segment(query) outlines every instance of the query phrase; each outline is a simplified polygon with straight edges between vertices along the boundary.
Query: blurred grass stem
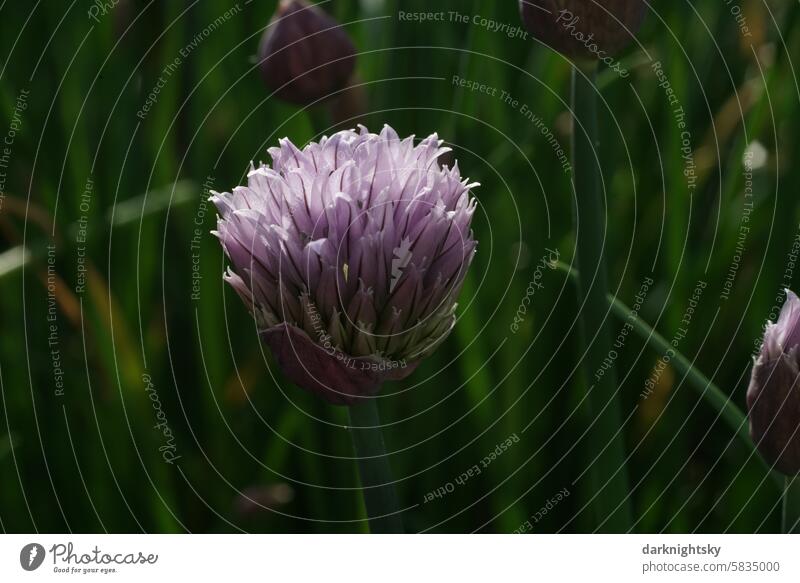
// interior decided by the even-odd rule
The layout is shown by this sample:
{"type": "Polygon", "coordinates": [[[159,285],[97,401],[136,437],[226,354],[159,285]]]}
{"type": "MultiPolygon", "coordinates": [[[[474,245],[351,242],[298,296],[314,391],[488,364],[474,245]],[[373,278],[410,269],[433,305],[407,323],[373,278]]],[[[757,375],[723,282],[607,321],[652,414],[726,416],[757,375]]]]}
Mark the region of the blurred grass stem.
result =
{"type": "Polygon", "coordinates": [[[788,534],[800,534],[800,477],[786,477],[783,498],[782,529],[783,533],[788,534]]]}
{"type": "MultiPolygon", "coordinates": [[[[609,307],[606,300],[607,284],[604,252],[606,239],[604,229],[606,215],[601,194],[601,181],[597,148],[598,142],[597,104],[598,92],[596,87],[597,63],[591,62],[573,66],[572,75],[572,109],[575,122],[572,135],[572,146],[575,206],[576,261],[582,277],[578,277],[578,295],[581,303],[580,318],[583,341],[586,348],[583,366],[588,378],[600,368],[612,348],[607,326],[609,307]]],[[[590,473],[592,503],[596,525],[609,532],[628,532],[632,523],[620,410],[616,395],[617,391],[616,375],[613,367],[590,387],[587,402],[592,425],[587,442],[588,463],[592,463],[590,473]]]]}

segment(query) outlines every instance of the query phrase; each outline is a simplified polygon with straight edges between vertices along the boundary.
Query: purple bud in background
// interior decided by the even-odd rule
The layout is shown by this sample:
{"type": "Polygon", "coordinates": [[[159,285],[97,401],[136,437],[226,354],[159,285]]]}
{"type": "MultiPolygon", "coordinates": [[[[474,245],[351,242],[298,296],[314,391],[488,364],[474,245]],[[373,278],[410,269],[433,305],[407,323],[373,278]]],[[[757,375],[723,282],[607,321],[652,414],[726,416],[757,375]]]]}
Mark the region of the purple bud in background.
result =
{"type": "Polygon", "coordinates": [[[384,381],[404,378],[448,335],[455,322],[456,300],[476,247],[470,227],[476,203],[469,190],[478,185],[462,179],[457,165],[440,167],[437,158],[449,151],[435,133],[415,145],[413,136],[401,140],[389,125],[377,136],[360,125],[360,131],[345,130],[299,149],[286,138],[270,151],[273,166],[262,165],[249,171],[248,185],[212,197],[220,216],[216,233],[232,265],[225,276],[255,317],[258,329],[286,376],[294,383],[336,404],[351,404],[361,397],[374,395],[384,381]]]}
{"type": "Polygon", "coordinates": [[[645,15],[646,5],[644,0],[520,0],[520,9],[523,22],[532,35],[543,43],[567,56],[575,58],[602,59],[612,56],[629,44],[640,27],[645,15]]]}
{"type": "Polygon", "coordinates": [[[797,382],[800,371],[800,357],[798,346],[800,342],[800,300],[791,290],[786,290],[787,298],[776,323],[768,323],[760,353],[754,364],[750,383],[747,393],[747,402],[751,436],[765,460],[786,475],[793,476],[800,473],[800,387],[797,382]]]}
{"type": "Polygon", "coordinates": [[[269,89],[276,92],[278,97],[294,104],[307,105],[346,87],[355,67],[356,51],[348,35],[336,21],[319,8],[303,0],[282,0],[263,36],[259,49],[259,59],[262,76],[269,89]]]}

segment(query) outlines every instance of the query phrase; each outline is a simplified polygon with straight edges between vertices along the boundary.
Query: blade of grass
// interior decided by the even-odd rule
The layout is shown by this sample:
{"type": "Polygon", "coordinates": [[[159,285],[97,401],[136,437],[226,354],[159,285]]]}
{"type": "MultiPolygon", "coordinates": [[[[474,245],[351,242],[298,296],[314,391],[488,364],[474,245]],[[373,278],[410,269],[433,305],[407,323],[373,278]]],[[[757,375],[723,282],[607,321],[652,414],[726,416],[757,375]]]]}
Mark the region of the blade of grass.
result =
{"type": "MultiPolygon", "coordinates": [[[[150,192],[147,196],[147,204],[142,211],[142,205],[145,195],[141,195],[123,202],[116,206],[116,211],[112,222],[109,212],[108,226],[112,228],[133,224],[142,218],[160,213],[170,207],[174,208],[192,200],[196,200],[196,193],[199,188],[194,182],[182,180],[150,192]],[[174,197],[170,205],[170,194],[174,188],[174,197]]],[[[0,279],[17,271],[30,262],[41,259],[45,254],[45,244],[44,240],[17,246],[0,253],[0,279]]],[[[67,233],[74,235],[80,227],[76,222],[66,228],[67,233]]]]}
{"type": "MultiPolygon", "coordinates": [[[[579,268],[583,269],[584,277],[578,279],[578,292],[582,305],[580,319],[585,355],[582,365],[588,371],[599,369],[611,348],[611,339],[607,329],[608,311],[605,299],[607,292],[606,269],[604,251],[607,241],[602,219],[606,216],[600,189],[601,180],[597,155],[598,135],[597,112],[596,63],[574,66],[572,74],[572,108],[575,121],[572,150],[574,174],[576,242],[576,258],[579,268]]],[[[632,523],[632,512],[629,497],[625,450],[621,432],[621,416],[617,395],[616,376],[613,367],[590,388],[586,402],[592,421],[591,433],[587,445],[591,466],[589,474],[594,496],[592,504],[596,523],[611,532],[628,532],[632,523]]]]}
{"type": "Polygon", "coordinates": [[[0,462],[11,452],[12,448],[12,440],[19,440],[19,438],[14,435],[7,435],[0,438],[0,462]]]}
{"type": "MultiPolygon", "coordinates": [[[[613,313],[622,320],[631,323],[637,335],[641,338],[656,351],[663,353],[669,350],[674,355],[670,362],[677,372],[685,377],[690,387],[694,388],[703,399],[713,408],[718,411],[722,418],[740,439],[740,440],[755,457],[763,462],[750,437],[747,420],[744,414],[729,398],[723,391],[691,364],[691,362],[668,341],[639,317],[631,319],[632,310],[624,303],[609,294],[607,300],[613,313]]],[[[560,261],[556,268],[566,273],[577,282],[578,272],[560,261]]],[[[770,477],[783,489],[783,478],[774,471],[770,471],[770,477]]]]}
{"type": "Polygon", "coordinates": [[[786,477],[783,498],[782,532],[786,534],[795,534],[800,533],[800,478],[796,477],[786,477]]]}
{"type": "Polygon", "coordinates": [[[7,250],[0,254],[0,279],[19,270],[31,261],[33,255],[23,246],[21,245],[7,250]]]}

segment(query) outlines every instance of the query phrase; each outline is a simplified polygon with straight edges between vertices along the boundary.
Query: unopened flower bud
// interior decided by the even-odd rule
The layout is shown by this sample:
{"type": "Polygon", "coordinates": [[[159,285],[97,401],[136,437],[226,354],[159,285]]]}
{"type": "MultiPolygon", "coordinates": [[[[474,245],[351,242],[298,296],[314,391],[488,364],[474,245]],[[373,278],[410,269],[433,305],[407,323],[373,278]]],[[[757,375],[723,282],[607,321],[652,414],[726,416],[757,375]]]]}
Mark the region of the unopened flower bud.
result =
{"type": "Polygon", "coordinates": [[[786,289],[787,299],[776,323],[768,323],[760,353],[754,364],[750,383],[747,393],[747,402],[751,436],[764,459],[776,469],[789,476],[800,474],[800,387],[797,380],[800,375],[800,299],[792,292],[786,289]]]}
{"type": "Polygon", "coordinates": [[[336,21],[320,9],[304,0],[282,0],[262,39],[259,51],[259,59],[262,76],[266,84],[280,98],[299,105],[307,105],[345,87],[354,70],[356,50],[348,35],[336,21]]]}
{"type": "Polygon", "coordinates": [[[555,50],[574,58],[604,59],[613,56],[630,42],[638,30],[644,17],[646,6],[644,0],[519,0],[522,19],[528,30],[538,39],[555,50]]]}

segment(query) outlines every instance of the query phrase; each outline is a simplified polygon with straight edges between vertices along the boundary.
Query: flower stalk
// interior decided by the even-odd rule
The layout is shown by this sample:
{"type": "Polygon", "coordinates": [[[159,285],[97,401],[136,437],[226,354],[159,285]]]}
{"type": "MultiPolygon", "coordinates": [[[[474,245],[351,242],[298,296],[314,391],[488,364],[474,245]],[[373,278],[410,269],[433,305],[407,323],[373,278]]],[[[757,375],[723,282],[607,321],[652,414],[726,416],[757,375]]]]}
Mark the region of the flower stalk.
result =
{"type": "Polygon", "coordinates": [[[403,533],[403,527],[396,493],[387,456],[375,398],[369,398],[349,407],[350,431],[357,459],[362,490],[371,533],[377,534],[403,533]]]}
{"type": "MultiPolygon", "coordinates": [[[[607,285],[604,252],[605,242],[604,223],[605,211],[601,195],[599,166],[597,152],[597,90],[595,86],[597,63],[593,61],[574,65],[572,75],[572,108],[575,121],[572,146],[575,198],[576,261],[581,274],[577,288],[582,307],[580,312],[581,328],[586,350],[583,362],[585,371],[593,371],[599,368],[611,349],[611,341],[607,326],[609,307],[606,299],[607,285]]],[[[589,389],[587,401],[592,424],[587,444],[596,523],[609,532],[627,532],[632,524],[624,446],[621,430],[621,417],[617,396],[616,374],[613,367],[589,389]]]]}

